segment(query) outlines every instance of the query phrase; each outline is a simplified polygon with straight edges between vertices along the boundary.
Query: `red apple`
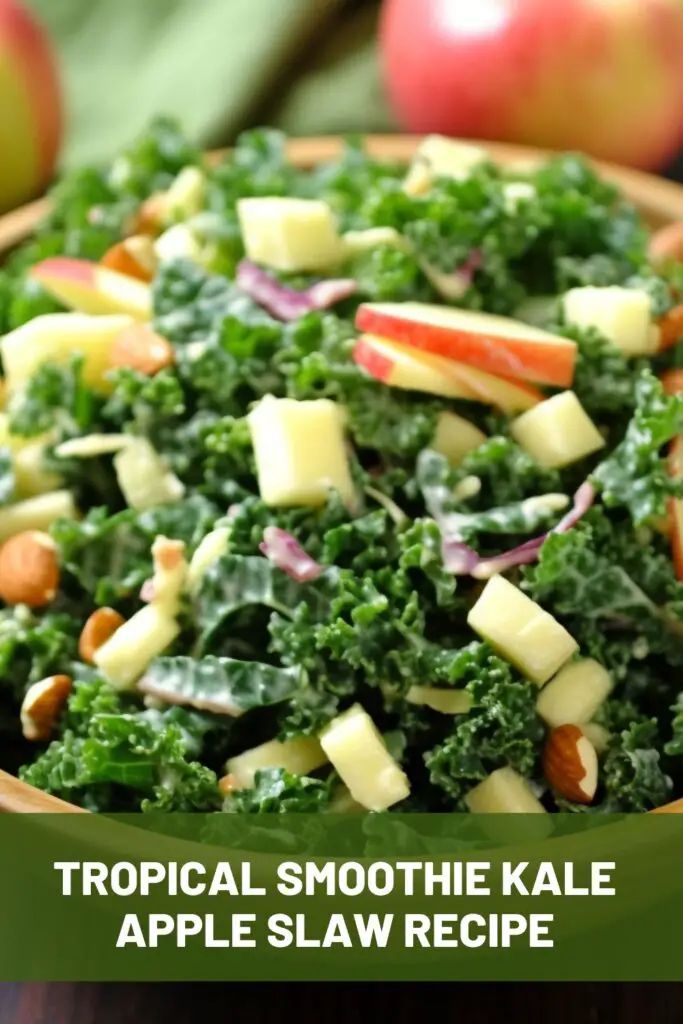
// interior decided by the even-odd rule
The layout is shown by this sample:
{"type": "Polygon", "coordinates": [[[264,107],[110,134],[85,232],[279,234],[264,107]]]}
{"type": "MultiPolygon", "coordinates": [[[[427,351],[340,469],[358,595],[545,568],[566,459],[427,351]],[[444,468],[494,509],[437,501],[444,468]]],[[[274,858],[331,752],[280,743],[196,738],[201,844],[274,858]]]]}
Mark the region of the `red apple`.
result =
{"type": "Polygon", "coordinates": [[[450,307],[405,302],[395,303],[363,304],[358,308],[355,325],[361,330],[461,362],[496,375],[567,387],[572,383],[576,353],[575,342],[509,318],[450,307]]]}
{"type": "Polygon", "coordinates": [[[84,313],[97,314],[124,313],[139,320],[150,320],[152,313],[151,291],[148,284],[93,262],[69,257],[52,257],[42,261],[32,267],[29,274],[43,286],[46,291],[68,308],[84,313]]]}
{"type": "Polygon", "coordinates": [[[57,158],[62,131],[62,109],[59,83],[50,43],[42,29],[27,10],[15,0],[0,0],[0,155],[0,210],[9,209],[41,191],[51,179],[57,158]]]}
{"type": "Polygon", "coordinates": [[[551,148],[582,150],[599,157],[642,168],[657,168],[677,151],[683,139],[683,4],[678,0],[419,0],[385,0],[381,28],[383,60],[389,95],[404,126],[410,130],[527,143],[551,148]]]}
{"type": "Polygon", "coordinates": [[[409,347],[383,337],[364,335],[357,340],[353,353],[353,360],[376,379],[391,386],[454,398],[460,398],[492,405],[510,414],[526,410],[541,401],[544,396],[536,389],[528,385],[507,380],[444,357],[409,347]]]}

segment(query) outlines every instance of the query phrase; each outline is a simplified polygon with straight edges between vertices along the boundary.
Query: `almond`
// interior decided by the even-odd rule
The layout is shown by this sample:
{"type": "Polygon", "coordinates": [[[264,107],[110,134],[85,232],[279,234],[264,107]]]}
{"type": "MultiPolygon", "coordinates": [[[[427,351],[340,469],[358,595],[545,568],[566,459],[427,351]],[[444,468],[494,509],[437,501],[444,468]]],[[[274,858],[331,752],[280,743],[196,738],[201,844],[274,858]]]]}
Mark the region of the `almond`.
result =
{"type": "Polygon", "coordinates": [[[141,203],[133,222],[133,234],[156,235],[163,225],[166,215],[166,195],[162,191],[150,196],[141,203]]]}
{"type": "Polygon", "coordinates": [[[152,330],[151,326],[144,324],[135,324],[125,329],[115,338],[110,355],[110,365],[114,368],[130,368],[150,377],[175,362],[172,346],[166,339],[152,330]]]}
{"type": "Polygon", "coordinates": [[[654,264],[661,264],[670,261],[683,261],[683,221],[679,221],[670,224],[658,230],[652,235],[648,248],[649,257],[654,264]]]}
{"type": "Polygon", "coordinates": [[[94,664],[94,654],[125,622],[123,616],[115,610],[109,607],[101,607],[92,613],[86,621],[80,635],[78,648],[81,659],[87,663],[94,664]]]}
{"type": "Polygon", "coordinates": [[[45,741],[50,738],[59,716],[71,690],[72,680],[67,675],[53,675],[33,684],[27,691],[22,704],[20,714],[23,736],[30,741],[45,741]]]}
{"type": "Polygon", "coordinates": [[[671,309],[662,317],[658,320],[659,336],[658,350],[662,351],[672,347],[683,337],[683,304],[678,304],[671,309]]]}
{"type": "Polygon", "coordinates": [[[579,727],[571,723],[553,729],[548,738],[543,755],[543,767],[545,778],[553,789],[562,796],[575,803],[590,804],[597,790],[598,772],[598,760],[595,748],[579,727]]]}
{"type": "Polygon", "coordinates": [[[0,549],[0,598],[8,604],[25,604],[33,608],[43,607],[52,601],[56,594],[59,584],[59,565],[56,545],[47,533],[36,530],[29,530],[14,535],[4,543],[0,549]]]}
{"type": "Polygon", "coordinates": [[[150,282],[154,276],[157,261],[153,243],[149,235],[133,235],[115,244],[105,253],[100,262],[104,266],[110,269],[145,282],[150,282]]]}
{"type": "Polygon", "coordinates": [[[236,783],[235,775],[228,774],[218,779],[218,787],[221,794],[228,796],[239,788],[236,783]]]}

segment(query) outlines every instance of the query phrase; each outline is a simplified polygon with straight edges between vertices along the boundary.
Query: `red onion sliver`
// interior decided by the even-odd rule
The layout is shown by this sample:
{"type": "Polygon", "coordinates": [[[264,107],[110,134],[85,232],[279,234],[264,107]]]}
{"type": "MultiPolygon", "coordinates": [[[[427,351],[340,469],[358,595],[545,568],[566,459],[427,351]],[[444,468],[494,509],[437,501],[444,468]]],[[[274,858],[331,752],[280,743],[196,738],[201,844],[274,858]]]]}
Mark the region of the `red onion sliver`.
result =
{"type": "Polygon", "coordinates": [[[303,583],[315,580],[323,573],[324,568],[310,556],[293,536],[283,529],[273,526],[269,526],[264,530],[263,539],[259,547],[263,554],[276,566],[297,582],[303,583]]]}
{"type": "Polygon", "coordinates": [[[260,267],[248,260],[242,260],[237,268],[236,285],[273,316],[281,321],[293,321],[311,311],[326,309],[354,294],[358,288],[354,279],[330,279],[322,280],[303,290],[296,290],[279,282],[260,267]]]}
{"type": "Polygon", "coordinates": [[[443,559],[446,570],[458,575],[469,575],[477,579],[485,579],[519,565],[530,564],[536,561],[543,544],[550,534],[566,533],[583,517],[593,504],[596,496],[596,489],[587,481],[582,484],[574,495],[572,507],[554,527],[541,535],[498,555],[485,558],[480,557],[475,550],[460,541],[445,538],[442,547],[443,559]]]}

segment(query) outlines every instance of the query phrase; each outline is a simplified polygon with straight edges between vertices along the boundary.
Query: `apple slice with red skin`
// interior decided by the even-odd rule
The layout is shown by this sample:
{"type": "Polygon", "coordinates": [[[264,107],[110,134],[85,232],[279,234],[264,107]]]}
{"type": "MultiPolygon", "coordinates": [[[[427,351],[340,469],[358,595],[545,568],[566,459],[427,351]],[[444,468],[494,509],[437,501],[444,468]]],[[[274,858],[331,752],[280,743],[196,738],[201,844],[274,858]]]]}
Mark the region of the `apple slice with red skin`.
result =
{"type": "Polygon", "coordinates": [[[93,315],[123,313],[140,320],[150,320],[152,313],[151,290],[147,284],[94,262],[70,257],[53,257],[44,260],[33,266],[29,272],[29,276],[40,283],[47,292],[70,309],[93,315]]]}
{"type": "Polygon", "coordinates": [[[477,400],[477,395],[472,389],[461,383],[451,370],[444,371],[439,358],[375,336],[364,335],[357,340],[353,350],[353,361],[377,380],[393,387],[424,392],[442,397],[477,400]]]}
{"type": "Polygon", "coordinates": [[[543,400],[543,394],[534,387],[519,382],[506,380],[446,358],[416,349],[382,337],[363,335],[357,340],[353,353],[354,361],[376,379],[393,387],[424,392],[450,398],[460,398],[492,405],[507,413],[523,411],[543,400]]]}
{"type": "Polygon", "coordinates": [[[571,386],[573,378],[577,349],[573,341],[509,318],[451,307],[414,303],[372,303],[360,305],[356,317],[356,325],[361,331],[391,339],[398,342],[470,365],[493,374],[563,387],[571,386]]]}

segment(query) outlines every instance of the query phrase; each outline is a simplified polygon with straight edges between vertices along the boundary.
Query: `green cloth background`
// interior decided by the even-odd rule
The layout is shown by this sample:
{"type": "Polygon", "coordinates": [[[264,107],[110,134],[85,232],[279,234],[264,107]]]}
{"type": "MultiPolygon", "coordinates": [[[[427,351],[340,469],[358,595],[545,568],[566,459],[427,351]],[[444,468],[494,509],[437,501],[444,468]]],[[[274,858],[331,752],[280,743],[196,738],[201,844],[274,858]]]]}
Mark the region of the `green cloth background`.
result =
{"type": "Polygon", "coordinates": [[[67,104],[67,130],[62,159],[64,166],[107,159],[135,136],[155,113],[177,114],[193,140],[209,145],[229,143],[242,128],[261,123],[278,124],[294,135],[389,129],[392,123],[381,89],[375,41],[378,4],[370,0],[112,0],[25,0],[52,36],[61,63],[67,104]]]}

